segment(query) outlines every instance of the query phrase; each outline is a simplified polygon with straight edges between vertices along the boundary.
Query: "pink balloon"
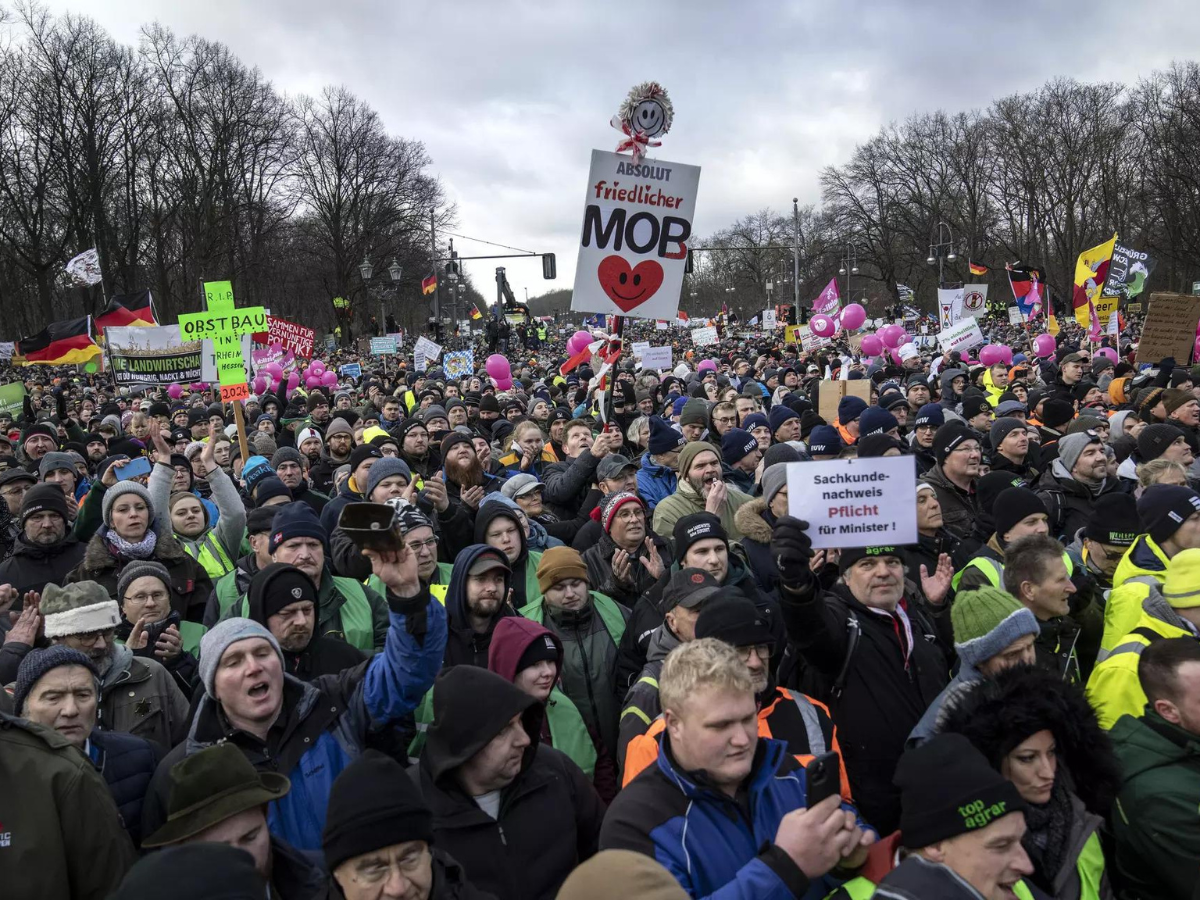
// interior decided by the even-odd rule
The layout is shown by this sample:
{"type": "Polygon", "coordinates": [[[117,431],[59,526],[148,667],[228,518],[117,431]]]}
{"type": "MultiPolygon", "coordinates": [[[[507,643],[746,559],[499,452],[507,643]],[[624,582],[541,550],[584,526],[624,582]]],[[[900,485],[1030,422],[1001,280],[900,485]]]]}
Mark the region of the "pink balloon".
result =
{"type": "Polygon", "coordinates": [[[1001,361],[1007,366],[1012,366],[1013,354],[1011,347],[1007,345],[999,345],[999,350],[1001,354],[1001,361]]]}
{"type": "Polygon", "coordinates": [[[903,361],[896,349],[889,349],[888,352],[893,362],[897,365],[902,365],[903,361]]]}
{"type": "Polygon", "coordinates": [[[168,396],[174,399],[178,399],[182,396],[183,390],[182,386],[176,383],[170,385],[167,390],[168,396]]]}
{"type": "Polygon", "coordinates": [[[812,333],[819,337],[830,337],[836,332],[837,326],[833,319],[827,315],[821,314],[815,314],[809,321],[809,326],[812,333]]]}
{"type": "Polygon", "coordinates": [[[336,385],[338,380],[337,373],[331,370],[326,370],[321,377],[321,384],[326,387],[332,387],[336,385]]]}
{"type": "Polygon", "coordinates": [[[319,377],[311,375],[309,375],[305,380],[306,387],[311,390],[319,387],[321,383],[319,377]]]}
{"type": "Polygon", "coordinates": [[[990,344],[980,350],[979,355],[979,360],[982,365],[989,366],[1002,362],[1003,356],[998,345],[990,344]]]}
{"type": "Polygon", "coordinates": [[[320,360],[314,360],[311,365],[310,368],[311,373],[320,377],[326,370],[326,365],[320,360]]]}
{"type": "Polygon", "coordinates": [[[1102,347],[1096,351],[1096,355],[1105,357],[1106,359],[1110,359],[1115,364],[1117,361],[1117,351],[1110,347],[1102,347]]]}
{"type": "Polygon", "coordinates": [[[902,330],[903,332],[899,341],[897,345],[897,349],[901,346],[911,343],[913,339],[911,335],[905,331],[902,330]]]}
{"type": "Polygon", "coordinates": [[[289,374],[286,384],[286,394],[291,394],[298,386],[300,382],[300,375],[298,371],[294,370],[289,374]]]}
{"type": "Polygon", "coordinates": [[[700,361],[697,367],[698,372],[712,371],[716,372],[717,368],[715,361],[708,359],[700,361]]]}
{"type": "Polygon", "coordinates": [[[1056,347],[1056,340],[1054,336],[1047,333],[1043,333],[1036,336],[1033,342],[1033,347],[1035,355],[1042,358],[1046,358],[1051,356],[1055,353],[1056,347]]]}
{"type": "Polygon", "coordinates": [[[855,303],[851,303],[844,308],[841,312],[840,317],[841,326],[848,330],[854,330],[860,328],[866,320],[866,313],[864,308],[859,304],[855,303]]]}
{"type": "Polygon", "coordinates": [[[513,386],[511,376],[501,378],[493,378],[496,388],[501,391],[509,391],[513,386]]]}
{"type": "Polygon", "coordinates": [[[885,347],[893,349],[899,346],[900,338],[904,333],[903,327],[893,324],[885,326],[877,332],[885,347]]]}
{"type": "Polygon", "coordinates": [[[493,380],[504,379],[511,380],[511,366],[509,361],[505,356],[498,354],[493,354],[487,358],[485,366],[487,374],[493,378],[493,380]]]}
{"type": "Polygon", "coordinates": [[[255,394],[261,394],[265,391],[266,383],[266,379],[262,374],[255,376],[251,385],[252,389],[255,394]]]}
{"type": "Polygon", "coordinates": [[[861,345],[861,352],[869,356],[878,356],[884,351],[884,344],[880,337],[876,334],[870,334],[863,337],[861,345]]]}
{"type": "Polygon", "coordinates": [[[574,333],[568,341],[567,346],[569,352],[572,356],[582,352],[593,340],[591,332],[581,330],[574,333]]]}

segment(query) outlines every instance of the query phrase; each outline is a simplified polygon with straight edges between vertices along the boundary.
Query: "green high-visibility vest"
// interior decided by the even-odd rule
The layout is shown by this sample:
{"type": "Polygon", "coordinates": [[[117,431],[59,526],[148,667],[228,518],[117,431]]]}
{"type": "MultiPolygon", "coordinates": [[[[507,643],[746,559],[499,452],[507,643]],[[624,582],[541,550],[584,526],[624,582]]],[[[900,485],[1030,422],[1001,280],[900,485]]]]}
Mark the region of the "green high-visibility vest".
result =
{"type": "Polygon", "coordinates": [[[202,566],[214,582],[233,570],[234,565],[219,542],[209,530],[198,543],[184,538],[180,542],[188,554],[202,566]]]}
{"type": "Polygon", "coordinates": [[[553,747],[564,753],[583,770],[590,780],[594,777],[597,754],[583,718],[576,705],[556,686],[552,690],[545,707],[553,747]]]}

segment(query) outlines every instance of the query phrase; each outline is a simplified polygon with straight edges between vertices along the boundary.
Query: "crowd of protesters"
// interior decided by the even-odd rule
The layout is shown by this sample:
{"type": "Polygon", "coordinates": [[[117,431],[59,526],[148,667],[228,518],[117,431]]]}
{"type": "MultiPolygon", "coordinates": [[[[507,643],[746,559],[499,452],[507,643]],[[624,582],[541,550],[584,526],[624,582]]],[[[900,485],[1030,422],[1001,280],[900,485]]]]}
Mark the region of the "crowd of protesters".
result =
{"type": "MultiPolygon", "coordinates": [[[[358,362],[363,372],[328,389],[252,395],[244,405],[244,445],[230,409],[206,390],[171,399],[164,388],[115,389],[103,376],[41,366],[3,370],[0,380],[26,385],[25,411],[0,419],[0,841],[0,896],[18,898],[379,898],[531,900],[611,898],[1047,898],[1081,900],[1192,898],[1200,878],[1200,373],[1171,358],[1137,362],[1135,331],[1104,355],[1070,329],[1052,356],[1034,357],[1030,330],[984,321],[990,336],[1013,347],[1013,361],[988,365],[925,343],[903,363],[860,357],[845,340],[808,352],[775,334],[723,329],[719,344],[695,348],[680,329],[656,334],[674,346],[674,369],[646,371],[627,351],[604,373],[599,359],[569,369],[562,329],[536,325],[519,340],[492,329],[475,343],[478,363],[501,340],[512,355],[513,387],[503,391],[481,370],[458,377],[339,352],[327,366],[358,362]],[[788,465],[874,457],[912,457],[917,543],[814,550],[808,523],[789,513],[788,465]],[[357,502],[388,504],[403,547],[363,550],[340,516],[357,502]]],[[[624,342],[655,335],[652,323],[629,323],[624,342]]]]}

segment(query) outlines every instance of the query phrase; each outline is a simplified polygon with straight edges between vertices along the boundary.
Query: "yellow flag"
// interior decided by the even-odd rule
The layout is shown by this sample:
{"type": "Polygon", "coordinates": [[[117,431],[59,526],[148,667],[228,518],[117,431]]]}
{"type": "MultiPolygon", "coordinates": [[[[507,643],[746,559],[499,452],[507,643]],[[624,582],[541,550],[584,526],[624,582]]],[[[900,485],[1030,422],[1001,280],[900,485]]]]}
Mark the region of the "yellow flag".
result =
{"type": "MultiPolygon", "coordinates": [[[[1106,278],[1116,239],[1115,233],[1108,241],[1082,252],[1078,257],[1075,272],[1072,305],[1076,321],[1086,329],[1091,324],[1091,312],[1100,296],[1106,278]]],[[[1100,322],[1101,326],[1107,325],[1107,322],[1100,322]]]]}
{"type": "Polygon", "coordinates": [[[1060,331],[1060,327],[1055,316],[1053,314],[1049,314],[1047,318],[1047,332],[1053,336],[1057,336],[1060,331]]]}

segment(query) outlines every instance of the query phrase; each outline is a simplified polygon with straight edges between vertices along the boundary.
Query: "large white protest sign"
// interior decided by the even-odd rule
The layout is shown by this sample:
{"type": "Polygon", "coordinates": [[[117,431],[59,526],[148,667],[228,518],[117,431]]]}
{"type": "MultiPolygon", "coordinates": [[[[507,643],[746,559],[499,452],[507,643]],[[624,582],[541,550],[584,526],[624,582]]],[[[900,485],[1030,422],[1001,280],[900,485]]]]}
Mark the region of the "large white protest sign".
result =
{"type": "Polygon", "coordinates": [[[655,330],[664,331],[669,330],[670,326],[669,322],[662,320],[656,320],[655,326],[655,330]]]}
{"type": "Polygon", "coordinates": [[[650,347],[642,354],[641,361],[643,368],[648,369],[657,369],[662,370],[670,368],[672,364],[672,348],[668,346],[662,347],[650,347]]]}
{"type": "Polygon", "coordinates": [[[708,326],[691,330],[691,336],[693,344],[698,347],[716,344],[719,341],[716,326],[708,326]]]}
{"type": "Polygon", "coordinates": [[[767,330],[774,330],[777,326],[777,322],[776,311],[773,309],[766,309],[762,315],[762,320],[763,328],[767,330]]]}
{"type": "Polygon", "coordinates": [[[918,540],[916,512],[916,474],[914,457],[898,457],[836,460],[787,464],[788,513],[809,523],[808,533],[814,548],[874,547],[913,544],[918,540]]]}
{"type": "Polygon", "coordinates": [[[978,320],[972,317],[966,317],[949,327],[942,330],[937,337],[943,353],[955,350],[963,351],[984,343],[985,339],[980,329],[978,320]]]}
{"type": "Polygon", "coordinates": [[[436,361],[442,352],[442,346],[423,336],[421,336],[414,347],[414,357],[419,355],[428,361],[436,361]]]}
{"type": "Polygon", "coordinates": [[[650,347],[650,343],[647,341],[641,341],[632,343],[632,354],[635,360],[641,359],[643,355],[650,347]]]}
{"type": "Polygon", "coordinates": [[[571,306],[571,310],[649,318],[673,318],[678,311],[700,172],[700,167],[647,158],[636,164],[631,157],[593,149],[586,196],[582,233],[571,306]]]}
{"type": "Polygon", "coordinates": [[[987,310],[987,304],[988,284],[967,284],[962,287],[961,304],[961,315],[978,318],[986,317],[987,310]]]}

